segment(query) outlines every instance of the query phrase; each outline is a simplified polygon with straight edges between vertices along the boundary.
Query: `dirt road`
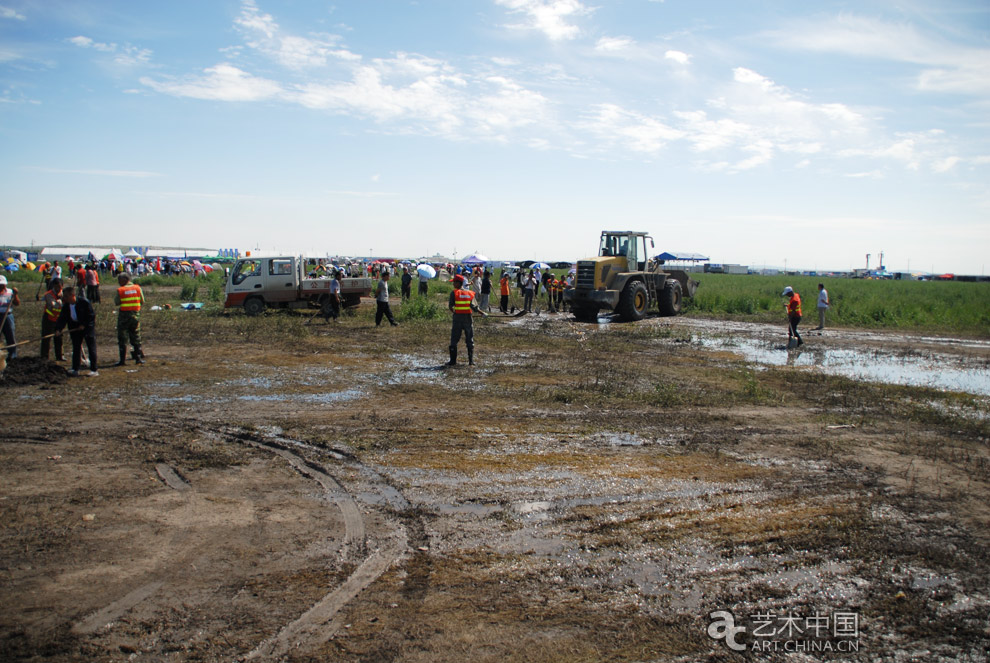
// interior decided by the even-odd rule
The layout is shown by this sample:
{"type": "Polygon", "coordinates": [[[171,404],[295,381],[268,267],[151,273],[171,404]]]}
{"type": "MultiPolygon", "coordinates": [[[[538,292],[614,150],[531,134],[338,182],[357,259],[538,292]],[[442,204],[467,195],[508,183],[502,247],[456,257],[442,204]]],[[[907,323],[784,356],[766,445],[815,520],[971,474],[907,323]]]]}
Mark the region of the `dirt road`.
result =
{"type": "MultiPolygon", "coordinates": [[[[856,379],[814,363],[765,361],[747,354],[750,344],[776,344],[759,327],[720,329],[702,321],[649,319],[634,325],[579,324],[562,315],[478,321],[478,367],[444,368],[447,323],[411,321],[395,329],[377,329],[362,310],[339,325],[305,326],[303,316],[175,313],[145,320],[147,365],[101,369],[99,378],[61,380],[45,367],[38,380],[3,381],[4,425],[0,434],[0,587],[0,658],[7,660],[571,661],[896,660],[985,661],[990,643],[988,403],[983,395],[856,379]]],[[[839,333],[809,340],[807,354],[853,348],[868,360],[877,344],[906,356],[937,351],[977,373],[987,370],[988,347],[899,336],[897,343],[839,333]]],[[[100,351],[110,357],[114,341],[104,328],[100,351]]]]}

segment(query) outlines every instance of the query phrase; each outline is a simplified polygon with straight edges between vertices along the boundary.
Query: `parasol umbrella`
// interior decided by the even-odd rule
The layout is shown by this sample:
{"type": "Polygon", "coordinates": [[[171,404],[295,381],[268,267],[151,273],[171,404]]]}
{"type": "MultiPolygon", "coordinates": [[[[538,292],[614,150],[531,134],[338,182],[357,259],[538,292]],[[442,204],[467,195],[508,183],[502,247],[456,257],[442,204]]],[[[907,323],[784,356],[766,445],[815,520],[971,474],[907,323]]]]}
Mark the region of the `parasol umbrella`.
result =
{"type": "Polygon", "coordinates": [[[538,262],[531,265],[530,268],[535,269],[546,270],[550,269],[550,265],[546,263],[540,262],[538,262]]]}
{"type": "Polygon", "coordinates": [[[103,259],[108,259],[122,262],[124,258],[122,252],[118,249],[114,248],[107,254],[103,256],[103,259]]]}
{"type": "Polygon", "coordinates": [[[435,269],[431,265],[423,263],[417,266],[416,269],[417,273],[429,279],[435,278],[437,273],[435,269]]]}

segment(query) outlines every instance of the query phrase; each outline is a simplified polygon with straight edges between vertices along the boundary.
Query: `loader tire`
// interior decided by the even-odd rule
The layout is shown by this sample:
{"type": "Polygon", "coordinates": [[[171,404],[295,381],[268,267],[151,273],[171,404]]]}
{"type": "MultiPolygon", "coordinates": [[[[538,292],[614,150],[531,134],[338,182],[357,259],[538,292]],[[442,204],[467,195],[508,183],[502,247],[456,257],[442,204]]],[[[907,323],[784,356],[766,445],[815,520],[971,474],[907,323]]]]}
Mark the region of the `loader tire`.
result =
{"type": "Polygon", "coordinates": [[[665,285],[661,294],[659,303],[660,313],[665,316],[671,316],[679,314],[682,309],[683,299],[683,295],[681,283],[676,280],[669,280],[665,285]]]}
{"type": "Polygon", "coordinates": [[[246,299],[243,304],[245,312],[248,316],[256,316],[262,314],[265,308],[265,301],[260,297],[251,297],[246,299]]]}
{"type": "Polygon", "coordinates": [[[620,296],[618,311],[622,320],[629,321],[637,321],[642,320],[646,313],[649,301],[648,293],[645,285],[640,281],[630,281],[623,290],[620,296]]]}

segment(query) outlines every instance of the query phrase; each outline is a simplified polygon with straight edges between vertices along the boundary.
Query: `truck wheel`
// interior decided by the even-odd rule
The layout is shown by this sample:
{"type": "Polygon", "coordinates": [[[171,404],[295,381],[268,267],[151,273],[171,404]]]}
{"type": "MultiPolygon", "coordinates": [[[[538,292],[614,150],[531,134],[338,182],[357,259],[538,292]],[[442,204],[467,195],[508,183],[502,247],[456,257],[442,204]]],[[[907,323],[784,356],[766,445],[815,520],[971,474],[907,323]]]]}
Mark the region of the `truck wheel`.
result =
{"type": "Polygon", "coordinates": [[[256,316],[264,312],[265,307],[265,303],[263,299],[259,297],[252,297],[247,299],[246,299],[243,306],[246,314],[250,316],[256,316]]]}
{"type": "Polygon", "coordinates": [[[645,285],[640,281],[631,281],[624,289],[621,293],[618,310],[622,319],[628,321],[638,321],[643,319],[647,310],[649,297],[645,285]]]}
{"type": "Polygon", "coordinates": [[[594,307],[587,307],[575,306],[572,310],[574,317],[578,320],[584,322],[596,322],[598,315],[598,309],[594,307]]]}
{"type": "Polygon", "coordinates": [[[667,316],[671,316],[679,314],[682,308],[683,296],[681,283],[676,280],[670,280],[665,285],[660,298],[659,308],[662,315],[667,316]]]}

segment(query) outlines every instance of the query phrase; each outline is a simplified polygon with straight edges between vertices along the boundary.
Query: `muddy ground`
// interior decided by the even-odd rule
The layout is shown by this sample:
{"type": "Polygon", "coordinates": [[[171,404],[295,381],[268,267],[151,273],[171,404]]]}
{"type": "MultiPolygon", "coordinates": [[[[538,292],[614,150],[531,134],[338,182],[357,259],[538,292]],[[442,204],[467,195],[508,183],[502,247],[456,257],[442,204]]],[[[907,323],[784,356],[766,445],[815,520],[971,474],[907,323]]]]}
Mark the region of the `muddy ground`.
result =
{"type": "MultiPolygon", "coordinates": [[[[397,328],[376,328],[366,307],[333,326],[301,314],[271,313],[256,319],[207,311],[144,313],[146,365],[117,368],[110,308],[100,312],[100,377],[60,380],[52,366],[10,367],[20,379],[0,381],[4,420],[0,437],[0,660],[106,661],[732,661],[737,660],[986,661],[990,644],[990,408],[979,377],[990,361],[985,341],[838,330],[806,335],[806,347],[789,361],[780,328],[654,317],[636,324],[582,324],[560,314],[477,321],[477,367],[444,368],[449,322],[409,320],[397,328]],[[863,367],[902,356],[904,365],[959,366],[977,376],[973,392],[862,379],[829,369],[828,356],[851,352],[863,367]]],[[[33,301],[17,312],[20,339],[32,337],[33,301]]]]}

